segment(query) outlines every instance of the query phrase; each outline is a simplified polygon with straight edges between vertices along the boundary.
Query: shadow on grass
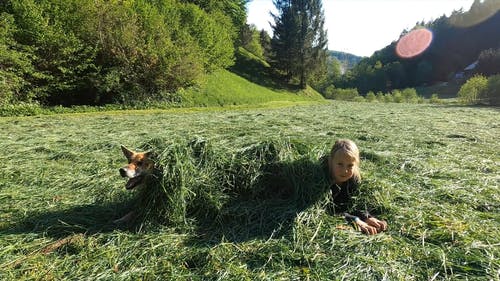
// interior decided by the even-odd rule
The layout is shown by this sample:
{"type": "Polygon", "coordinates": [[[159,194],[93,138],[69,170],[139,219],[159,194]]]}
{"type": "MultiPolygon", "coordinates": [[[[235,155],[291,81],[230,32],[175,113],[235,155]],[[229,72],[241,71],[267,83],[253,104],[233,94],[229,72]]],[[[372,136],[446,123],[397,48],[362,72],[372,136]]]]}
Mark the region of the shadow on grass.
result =
{"type": "Polygon", "coordinates": [[[186,211],[186,224],[178,225],[156,219],[140,218],[129,223],[119,224],[112,222],[132,210],[137,204],[137,198],[104,204],[91,204],[78,206],[62,210],[28,214],[26,218],[15,224],[0,229],[0,234],[10,234],[35,233],[59,239],[78,234],[88,235],[118,231],[124,231],[132,233],[155,231],[163,227],[171,227],[179,232],[190,232],[194,238],[187,243],[194,245],[205,244],[217,244],[221,241],[242,242],[254,239],[266,239],[272,237],[287,235],[291,229],[294,220],[297,215],[317,202],[325,196],[325,186],[321,179],[323,171],[319,163],[314,163],[305,159],[289,163],[275,163],[262,166],[261,175],[253,184],[254,189],[244,188],[227,191],[229,198],[223,205],[216,209],[213,205],[218,202],[208,202],[207,198],[203,198],[204,202],[199,202],[188,207],[186,211]]]}
{"type": "Polygon", "coordinates": [[[307,160],[300,160],[295,162],[274,164],[266,166],[262,177],[257,184],[258,188],[248,193],[241,193],[227,201],[213,217],[208,220],[201,212],[195,215],[197,237],[203,241],[211,243],[219,243],[220,241],[241,242],[257,239],[265,239],[288,235],[293,227],[293,223],[298,214],[321,201],[326,195],[327,184],[324,180],[322,167],[318,163],[314,163],[307,160]]]}
{"type": "Polygon", "coordinates": [[[143,149],[158,152],[155,161],[160,168],[154,176],[147,178],[144,188],[134,191],[134,196],[118,198],[105,204],[91,204],[73,207],[62,210],[28,214],[24,219],[12,227],[0,229],[0,233],[40,233],[56,238],[65,237],[72,234],[90,234],[112,232],[116,230],[127,231],[133,233],[155,231],[167,227],[178,232],[191,234],[195,239],[194,243],[217,243],[224,241],[239,242],[285,234],[289,232],[297,215],[308,208],[326,198],[328,179],[325,175],[324,163],[316,158],[318,153],[303,143],[280,140],[265,141],[242,148],[232,152],[217,146],[203,139],[195,139],[188,142],[170,142],[160,139],[154,139],[145,145],[143,149]],[[130,211],[136,212],[136,218],[127,224],[117,224],[112,222],[130,211]]]}
{"type": "Polygon", "coordinates": [[[118,214],[124,214],[131,203],[126,201],[100,205],[91,204],[78,206],[62,210],[52,211],[43,213],[35,212],[27,214],[24,219],[16,224],[0,228],[0,234],[40,233],[57,239],[65,237],[72,234],[83,234],[90,235],[100,233],[111,232],[117,230],[126,230],[133,231],[135,226],[129,225],[118,225],[112,221],[120,216],[118,214]]]}

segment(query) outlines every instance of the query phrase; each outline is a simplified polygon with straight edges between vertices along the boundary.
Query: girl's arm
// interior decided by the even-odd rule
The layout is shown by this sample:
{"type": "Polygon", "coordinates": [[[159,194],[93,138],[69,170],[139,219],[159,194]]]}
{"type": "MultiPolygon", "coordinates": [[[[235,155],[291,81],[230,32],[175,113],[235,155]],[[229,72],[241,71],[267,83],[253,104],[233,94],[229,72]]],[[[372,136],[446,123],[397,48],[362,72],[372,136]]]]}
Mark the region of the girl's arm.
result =
{"type": "Polygon", "coordinates": [[[371,235],[387,230],[387,222],[379,220],[372,216],[367,212],[356,212],[356,215],[352,215],[348,213],[344,213],[344,216],[347,222],[352,223],[355,225],[364,233],[371,235]]]}
{"type": "Polygon", "coordinates": [[[344,213],[344,216],[347,222],[352,223],[359,228],[360,231],[367,234],[372,235],[377,234],[378,232],[376,228],[370,225],[363,221],[360,217],[352,215],[348,213],[344,213]]]}
{"type": "Polygon", "coordinates": [[[366,223],[371,226],[376,228],[378,232],[386,231],[388,226],[387,222],[383,220],[380,220],[374,217],[370,217],[365,220],[366,223]]]}

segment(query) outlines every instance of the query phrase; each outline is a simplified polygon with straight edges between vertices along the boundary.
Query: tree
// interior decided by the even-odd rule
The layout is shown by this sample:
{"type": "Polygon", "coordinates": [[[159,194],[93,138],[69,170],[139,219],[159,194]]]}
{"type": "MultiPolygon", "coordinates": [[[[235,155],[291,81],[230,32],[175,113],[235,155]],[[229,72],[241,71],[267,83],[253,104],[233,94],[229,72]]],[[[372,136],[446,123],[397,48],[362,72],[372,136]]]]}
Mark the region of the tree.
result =
{"type": "Polygon", "coordinates": [[[255,25],[251,24],[252,25],[245,25],[245,27],[241,29],[241,30],[240,34],[242,47],[244,48],[253,54],[260,58],[264,58],[264,52],[261,43],[260,33],[255,25]]]}
{"type": "Polygon", "coordinates": [[[271,56],[271,38],[267,32],[263,29],[262,29],[259,34],[260,45],[262,46],[263,52],[264,57],[266,61],[269,61],[269,59],[271,56]]]}
{"type": "Polygon", "coordinates": [[[478,75],[471,78],[463,85],[461,87],[458,93],[458,97],[461,102],[465,104],[478,104],[482,102],[485,102],[486,98],[486,91],[488,87],[488,80],[486,77],[478,75]]]}
{"type": "Polygon", "coordinates": [[[0,13],[0,105],[22,101],[29,101],[31,97],[29,95],[29,90],[31,86],[30,82],[24,77],[32,77],[34,74],[34,69],[31,63],[29,50],[24,50],[26,49],[15,41],[14,36],[16,29],[13,16],[6,13],[0,13]]]}
{"type": "Polygon", "coordinates": [[[322,73],[326,73],[327,43],[327,36],[324,27],[324,15],[321,0],[275,0],[273,2],[278,11],[278,14],[271,14],[274,20],[273,31],[273,37],[271,43],[273,54],[272,65],[278,70],[283,73],[289,78],[299,78],[301,88],[305,88],[309,79],[313,76],[322,73]]]}
{"type": "Polygon", "coordinates": [[[244,0],[198,0],[205,6],[197,6],[190,1],[166,0],[135,0],[119,1],[97,0],[0,0],[0,102],[34,101],[51,105],[102,104],[115,102],[130,103],[138,101],[158,99],[176,99],[175,90],[200,83],[204,74],[233,65],[236,35],[239,27],[232,23],[244,21],[244,0]]]}
{"type": "Polygon", "coordinates": [[[250,0],[183,0],[180,2],[186,2],[195,4],[207,12],[213,14],[217,11],[230,17],[233,25],[237,29],[236,31],[244,27],[245,25],[247,15],[246,12],[246,5],[250,0]]]}
{"type": "Polygon", "coordinates": [[[485,50],[481,52],[479,57],[478,60],[477,72],[483,75],[487,76],[491,75],[500,74],[500,48],[496,49],[491,49],[485,50]]]}

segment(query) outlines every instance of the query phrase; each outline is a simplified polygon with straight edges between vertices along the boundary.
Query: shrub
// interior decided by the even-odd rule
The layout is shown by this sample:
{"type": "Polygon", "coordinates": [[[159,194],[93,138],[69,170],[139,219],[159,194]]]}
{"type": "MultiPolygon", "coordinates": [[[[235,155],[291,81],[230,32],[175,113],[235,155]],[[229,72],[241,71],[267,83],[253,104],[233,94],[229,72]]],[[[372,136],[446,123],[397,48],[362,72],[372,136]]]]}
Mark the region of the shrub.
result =
{"type": "Polygon", "coordinates": [[[336,88],[332,85],[329,86],[324,89],[323,96],[327,99],[332,99],[334,98],[333,93],[335,89],[336,88]]]}
{"type": "Polygon", "coordinates": [[[14,23],[14,18],[12,15],[5,13],[0,13],[0,105],[3,105],[23,101],[27,102],[31,99],[30,82],[25,77],[33,74],[34,70],[33,66],[31,64],[29,51],[17,43],[14,39],[14,35],[17,29],[14,23]]]}
{"type": "Polygon", "coordinates": [[[378,102],[383,102],[381,103],[385,102],[385,98],[383,93],[381,92],[377,92],[376,97],[376,98],[378,102]]]}
{"type": "Polygon", "coordinates": [[[39,104],[35,103],[31,103],[19,102],[16,104],[0,104],[0,117],[21,116],[32,116],[42,114],[44,113],[44,110],[39,104]]]}
{"type": "Polygon", "coordinates": [[[391,101],[397,103],[402,103],[404,100],[402,93],[400,90],[394,90],[392,93],[393,100],[391,101]]]}
{"type": "Polygon", "coordinates": [[[361,96],[358,96],[354,97],[353,101],[358,102],[364,102],[366,101],[365,97],[361,96]]]}
{"type": "Polygon", "coordinates": [[[366,101],[369,102],[373,102],[377,101],[377,98],[375,94],[371,91],[367,93],[366,97],[366,101]]]}
{"type": "Polygon", "coordinates": [[[432,94],[429,100],[430,103],[435,104],[441,103],[441,99],[440,101],[438,94],[434,93],[435,94],[432,94]]]}
{"type": "Polygon", "coordinates": [[[384,102],[389,103],[394,102],[394,98],[392,94],[390,93],[386,93],[384,96],[384,102]]]}
{"type": "Polygon", "coordinates": [[[404,88],[401,93],[404,101],[408,103],[417,103],[419,99],[416,89],[412,88],[404,88]]]}
{"type": "Polygon", "coordinates": [[[332,98],[336,100],[341,100],[352,101],[357,97],[359,97],[359,93],[358,93],[357,89],[353,88],[343,89],[339,89],[336,88],[332,89],[332,98]]]}
{"type": "Polygon", "coordinates": [[[490,104],[496,106],[500,105],[500,74],[489,77],[486,91],[485,95],[489,101],[490,104]]]}
{"type": "Polygon", "coordinates": [[[153,98],[160,92],[174,92],[179,88],[197,84],[205,73],[229,66],[233,63],[235,27],[230,17],[215,9],[208,12],[195,5],[179,1],[147,1],[143,0],[121,1],[97,0],[93,1],[71,0],[64,1],[46,0],[9,0],[0,6],[0,73],[4,79],[0,83],[1,100],[13,100],[13,94],[23,97],[31,94],[34,99],[45,104],[103,104],[111,102],[129,103],[133,101],[153,98]],[[19,50],[28,50],[27,55],[19,50]]]}
{"type": "Polygon", "coordinates": [[[458,97],[460,101],[464,104],[477,104],[485,101],[486,96],[486,92],[488,85],[488,79],[483,76],[479,75],[471,78],[463,85],[461,87],[458,93],[458,97]]]}

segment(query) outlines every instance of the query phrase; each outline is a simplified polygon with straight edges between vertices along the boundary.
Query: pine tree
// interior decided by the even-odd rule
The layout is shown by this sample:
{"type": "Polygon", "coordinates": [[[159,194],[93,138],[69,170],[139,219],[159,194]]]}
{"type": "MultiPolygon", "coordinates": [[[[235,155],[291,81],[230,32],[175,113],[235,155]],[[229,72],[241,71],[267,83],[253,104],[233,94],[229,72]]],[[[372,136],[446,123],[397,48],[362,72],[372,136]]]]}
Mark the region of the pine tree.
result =
{"type": "Polygon", "coordinates": [[[299,79],[301,88],[305,88],[310,77],[318,73],[325,71],[327,54],[327,38],[324,28],[324,15],[321,0],[275,0],[273,2],[278,11],[278,15],[272,14],[274,20],[272,45],[273,55],[273,67],[285,74],[288,79],[295,78],[299,79]]]}

